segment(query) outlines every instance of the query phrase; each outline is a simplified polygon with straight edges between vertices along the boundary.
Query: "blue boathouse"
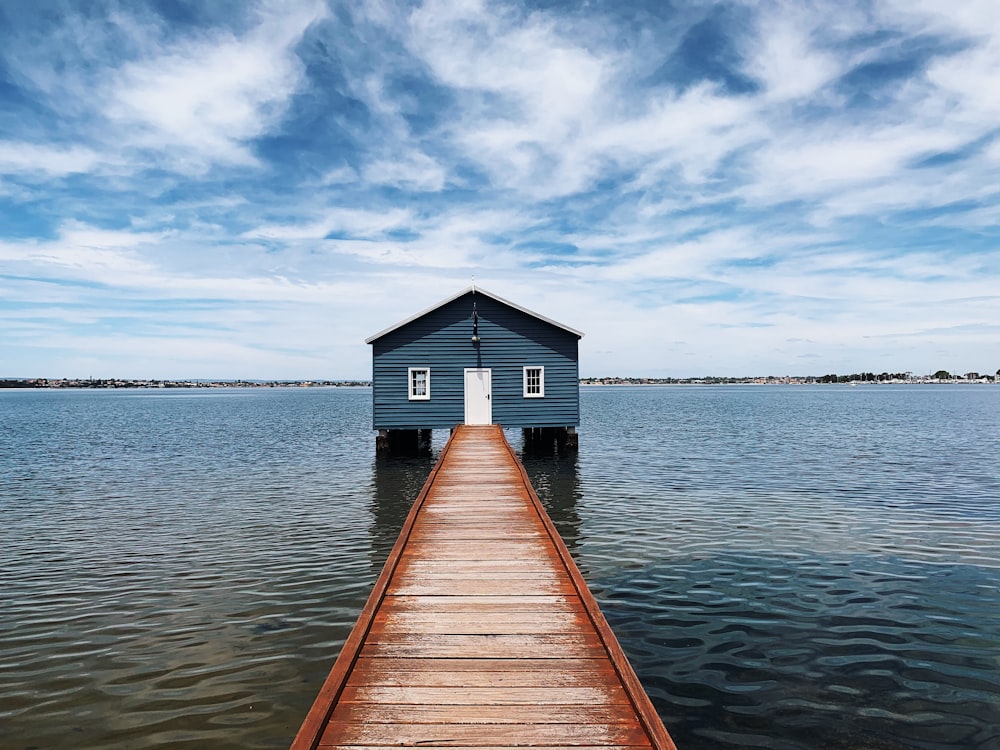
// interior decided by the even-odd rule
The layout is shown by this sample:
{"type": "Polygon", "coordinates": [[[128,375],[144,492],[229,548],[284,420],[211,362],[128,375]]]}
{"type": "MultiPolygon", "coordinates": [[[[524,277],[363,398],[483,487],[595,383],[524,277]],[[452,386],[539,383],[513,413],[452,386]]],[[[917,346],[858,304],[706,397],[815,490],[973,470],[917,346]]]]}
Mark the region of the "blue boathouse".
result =
{"type": "Polygon", "coordinates": [[[378,448],[384,451],[399,437],[429,440],[432,428],[452,428],[459,424],[494,424],[524,429],[526,439],[554,439],[575,448],[579,421],[579,370],[578,343],[584,334],[474,286],[374,335],[365,341],[373,347],[373,428],[379,431],[378,448]]]}

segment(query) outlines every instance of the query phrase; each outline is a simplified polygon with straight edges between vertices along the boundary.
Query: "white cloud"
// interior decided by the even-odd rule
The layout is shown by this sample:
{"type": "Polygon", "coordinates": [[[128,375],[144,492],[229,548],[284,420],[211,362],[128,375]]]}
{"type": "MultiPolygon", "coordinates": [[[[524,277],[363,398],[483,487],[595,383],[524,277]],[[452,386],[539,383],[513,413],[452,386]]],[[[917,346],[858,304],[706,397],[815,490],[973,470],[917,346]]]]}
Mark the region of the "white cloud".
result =
{"type": "Polygon", "coordinates": [[[758,244],[745,229],[728,229],[710,233],[697,239],[674,243],[667,243],[639,256],[611,265],[602,272],[586,270],[580,272],[588,274],[599,273],[610,281],[646,281],[660,279],[700,279],[715,277],[715,268],[720,262],[757,257],[760,251],[758,244]]]}
{"type": "Polygon", "coordinates": [[[0,141],[0,171],[8,173],[33,174],[58,177],[73,174],[89,172],[99,164],[101,156],[91,149],[76,145],[60,146],[24,142],[0,141]]]}
{"type": "Polygon", "coordinates": [[[517,266],[509,252],[493,248],[472,228],[465,230],[445,219],[434,226],[426,226],[418,239],[406,242],[333,240],[326,244],[332,253],[363,259],[368,263],[380,266],[458,271],[462,269],[474,269],[480,265],[487,265],[492,271],[517,266]]]}
{"type": "Polygon", "coordinates": [[[382,236],[387,232],[409,225],[414,219],[412,212],[401,208],[384,211],[372,211],[353,209],[323,209],[307,219],[288,224],[275,224],[260,226],[244,233],[243,237],[249,239],[284,240],[320,240],[332,233],[341,234],[370,239],[382,236]]]}
{"type": "Polygon", "coordinates": [[[324,186],[349,184],[357,182],[359,178],[357,171],[351,167],[346,165],[342,165],[326,172],[320,179],[320,184],[324,186]]]}
{"type": "Polygon", "coordinates": [[[66,273],[75,280],[88,279],[98,283],[111,283],[128,278],[140,278],[154,270],[154,266],[141,258],[135,251],[136,246],[156,239],[155,235],[99,230],[71,222],[62,232],[58,239],[51,241],[0,242],[0,260],[8,264],[8,268],[19,269],[26,273],[54,274],[56,278],[63,278],[66,273]]]}
{"type": "Polygon", "coordinates": [[[260,23],[243,38],[220,32],[209,38],[185,39],[138,60],[128,63],[113,75],[104,94],[108,103],[103,113],[116,125],[126,144],[152,150],[169,159],[170,166],[186,171],[201,171],[215,163],[249,165],[258,161],[245,142],[270,130],[282,117],[289,99],[301,82],[302,70],[293,48],[307,28],[323,15],[317,3],[309,3],[288,11],[283,6],[262,14],[260,23]]]}
{"type": "Polygon", "coordinates": [[[397,154],[392,158],[373,161],[364,168],[362,174],[364,181],[374,185],[386,185],[424,192],[436,192],[442,190],[446,181],[446,171],[440,164],[425,154],[415,151],[408,154],[397,154]]]}
{"type": "MultiPolygon", "coordinates": [[[[813,96],[841,72],[842,64],[834,54],[818,48],[814,42],[818,20],[816,14],[808,11],[806,7],[792,4],[761,6],[756,25],[757,40],[751,44],[747,72],[764,85],[766,98],[772,102],[813,96]]],[[[837,7],[837,15],[851,14],[850,10],[837,7]]]]}
{"type": "Polygon", "coordinates": [[[755,106],[751,100],[723,96],[714,86],[704,84],[692,88],[680,95],[655,98],[649,103],[647,111],[634,118],[606,124],[591,136],[587,144],[596,156],[605,155],[620,162],[640,169],[639,185],[655,184],[666,174],[678,173],[690,184],[704,181],[724,157],[764,135],[760,124],[754,121],[755,106]]]}
{"type": "Polygon", "coordinates": [[[604,92],[614,71],[614,59],[589,49],[559,32],[554,21],[540,13],[521,17],[496,5],[441,1],[427,3],[412,14],[408,44],[427,66],[439,82],[454,89],[466,114],[449,128],[452,140],[470,160],[477,162],[499,185],[517,188],[538,196],[563,194],[583,189],[597,171],[590,155],[574,147],[591,130],[600,110],[613,105],[604,92]]]}
{"type": "MultiPolygon", "coordinates": [[[[807,213],[821,227],[848,216],[864,216],[886,211],[914,211],[983,198],[993,158],[989,149],[957,170],[950,166],[914,168],[929,157],[957,152],[994,131],[1000,100],[982,93],[1000,89],[1000,54],[995,15],[982,4],[960,3],[946,11],[933,2],[874,5],[871,18],[857,8],[836,6],[780,8],[780,19],[772,15],[777,5],[761,13],[757,28],[761,36],[748,70],[766,82],[766,89],[752,114],[759,136],[745,162],[753,168],[733,194],[757,206],[801,200],[812,206],[807,213]],[[856,66],[878,61],[884,53],[891,62],[900,54],[900,35],[914,35],[954,46],[891,87],[879,91],[880,106],[861,111],[826,85],[856,66]],[[875,24],[893,31],[881,45],[838,51],[839,41],[868,33],[875,24]],[[775,92],[795,97],[825,113],[822,117],[780,105],[775,92]]],[[[953,220],[960,225],[964,218],[958,213],[953,220]]]]}
{"type": "Polygon", "coordinates": [[[769,202],[808,199],[823,199],[823,212],[828,220],[839,206],[842,211],[865,213],[879,206],[898,205],[904,185],[917,186],[919,173],[910,171],[915,163],[928,155],[958,147],[963,144],[958,134],[939,127],[924,127],[915,124],[897,127],[847,130],[829,126],[817,127],[805,135],[793,131],[788,135],[777,136],[754,154],[752,160],[756,169],[754,182],[743,190],[743,195],[757,202],[769,202]]]}

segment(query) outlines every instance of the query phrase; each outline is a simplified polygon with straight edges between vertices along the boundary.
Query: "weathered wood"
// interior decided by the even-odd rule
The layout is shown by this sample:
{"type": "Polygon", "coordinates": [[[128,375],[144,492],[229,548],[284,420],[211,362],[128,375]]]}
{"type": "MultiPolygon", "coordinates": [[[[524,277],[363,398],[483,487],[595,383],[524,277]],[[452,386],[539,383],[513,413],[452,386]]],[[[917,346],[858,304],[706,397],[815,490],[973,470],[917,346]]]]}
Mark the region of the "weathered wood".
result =
{"type": "Polygon", "coordinates": [[[578,611],[583,609],[581,603],[572,596],[554,595],[520,596],[501,595],[495,596],[481,596],[474,599],[458,596],[396,596],[386,596],[382,608],[389,607],[407,608],[416,611],[422,609],[464,611],[473,609],[485,612],[496,611],[549,611],[553,609],[578,611]]]}
{"type": "Polygon", "coordinates": [[[403,661],[389,658],[362,658],[357,661],[358,673],[351,681],[355,685],[454,687],[497,687],[501,686],[524,687],[589,687],[604,686],[615,680],[615,671],[605,660],[585,659],[420,659],[416,658],[403,661]]]}
{"type": "Polygon", "coordinates": [[[454,613],[445,612],[429,613],[396,612],[387,614],[383,611],[376,620],[369,634],[369,638],[387,638],[405,634],[492,634],[497,635],[571,633],[577,632],[585,622],[582,618],[571,613],[547,612],[527,613],[523,612],[495,613],[487,617],[478,612],[454,613]]]}
{"type": "MultiPolygon", "coordinates": [[[[508,558],[499,560],[481,559],[462,560],[461,571],[502,571],[513,572],[518,571],[541,572],[550,572],[551,568],[543,561],[534,559],[514,559],[508,558]]],[[[401,566],[405,565],[411,572],[424,572],[455,571],[455,564],[437,558],[427,559],[412,555],[404,555],[401,561],[401,566]]]]}
{"type": "MultiPolygon", "coordinates": [[[[439,595],[456,594],[470,596],[488,595],[498,592],[497,581],[470,580],[458,578],[441,578],[433,580],[411,580],[400,583],[397,590],[400,594],[415,595],[439,595]]],[[[503,581],[503,589],[515,595],[557,594],[562,590],[558,582],[522,580],[503,581]]]]}
{"type": "Polygon", "coordinates": [[[422,746],[589,748],[675,748],[521,467],[498,427],[460,427],[453,434],[416,501],[363,612],[293,744],[293,749],[422,746]]]}
{"type": "MultiPolygon", "coordinates": [[[[610,745],[594,745],[578,744],[576,745],[546,745],[544,750],[630,750],[641,747],[648,747],[648,745],[624,745],[620,744],[610,745]]],[[[340,750],[341,748],[353,750],[388,750],[392,748],[398,750],[399,745],[353,745],[349,746],[324,744],[317,746],[329,750],[340,750]]],[[[490,746],[470,745],[466,742],[458,745],[438,745],[448,747],[474,747],[478,750],[508,750],[511,746],[510,744],[499,746],[490,746]]],[[[434,745],[421,744],[417,747],[434,747],[434,745]]]]}
{"type": "Polygon", "coordinates": [[[537,544],[526,544],[518,542],[511,542],[505,543],[484,541],[480,543],[474,544],[468,541],[449,543],[436,543],[433,552],[435,559],[443,560],[494,559],[500,561],[513,557],[528,555],[536,551],[537,544]],[[475,554],[478,549],[480,554],[475,554]]]}
{"type": "MultiPolygon", "coordinates": [[[[630,750],[641,747],[648,747],[648,745],[624,745],[620,744],[610,745],[592,745],[578,744],[576,745],[546,745],[544,750],[630,750]]],[[[398,750],[399,745],[353,745],[349,746],[324,744],[320,746],[326,750],[337,750],[349,748],[353,750],[388,750],[392,748],[398,750]]],[[[511,746],[510,744],[499,746],[487,746],[471,745],[464,743],[464,747],[474,747],[478,750],[508,750],[511,746]]],[[[422,744],[418,747],[434,747],[434,745],[422,744]]],[[[446,747],[460,747],[463,745],[442,745],[446,747]]]]}
{"type": "Polygon", "coordinates": [[[373,657],[420,658],[459,658],[463,656],[474,656],[478,658],[544,658],[555,651],[567,658],[605,658],[605,652],[598,638],[581,635],[546,634],[540,635],[437,635],[425,634],[419,638],[398,637],[378,643],[366,643],[361,652],[363,656],[373,657]]]}
{"type": "Polygon", "coordinates": [[[397,687],[375,686],[347,687],[341,696],[340,702],[383,704],[490,706],[555,705],[608,705],[627,704],[627,698],[621,685],[595,687],[570,687],[562,686],[556,690],[550,688],[501,686],[497,687],[397,687]]]}
{"type": "Polygon", "coordinates": [[[318,747],[348,747],[356,745],[427,746],[460,746],[471,747],[494,746],[509,747],[513,746],[590,745],[597,743],[622,744],[649,747],[648,740],[642,729],[634,723],[626,724],[601,722],[581,725],[555,724],[465,724],[452,723],[432,724],[378,724],[362,723],[330,724],[318,747]]]}
{"type": "Polygon", "coordinates": [[[428,724],[628,724],[635,720],[626,704],[609,706],[599,704],[594,706],[578,705],[518,705],[515,712],[507,705],[463,705],[422,703],[415,704],[353,703],[341,700],[330,721],[349,723],[428,724]]]}

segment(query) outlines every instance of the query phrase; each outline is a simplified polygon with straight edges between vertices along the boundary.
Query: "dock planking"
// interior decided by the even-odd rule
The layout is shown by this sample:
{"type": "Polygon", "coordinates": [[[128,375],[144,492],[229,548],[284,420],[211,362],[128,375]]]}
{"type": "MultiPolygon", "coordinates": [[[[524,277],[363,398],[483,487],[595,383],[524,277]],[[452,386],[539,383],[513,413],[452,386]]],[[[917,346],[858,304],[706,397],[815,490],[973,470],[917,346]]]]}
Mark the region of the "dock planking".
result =
{"type": "Polygon", "coordinates": [[[457,427],[415,502],[368,601],[292,745],[292,750],[323,748],[451,747],[486,748],[528,747],[676,749],[541,503],[499,426],[457,427]]]}

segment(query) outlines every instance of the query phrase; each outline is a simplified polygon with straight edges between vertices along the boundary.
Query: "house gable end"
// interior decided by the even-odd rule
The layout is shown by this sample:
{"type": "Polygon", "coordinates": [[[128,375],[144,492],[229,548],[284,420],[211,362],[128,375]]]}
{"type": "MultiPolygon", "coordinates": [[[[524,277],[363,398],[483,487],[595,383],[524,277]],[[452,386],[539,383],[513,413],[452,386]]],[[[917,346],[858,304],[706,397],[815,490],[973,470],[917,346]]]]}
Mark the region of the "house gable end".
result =
{"type": "Polygon", "coordinates": [[[477,297],[490,299],[512,309],[574,335],[578,339],[583,338],[583,333],[518,305],[480,288],[470,287],[452,296],[425,310],[401,321],[365,339],[365,343],[371,344],[381,338],[422,318],[467,296],[477,297]]]}

